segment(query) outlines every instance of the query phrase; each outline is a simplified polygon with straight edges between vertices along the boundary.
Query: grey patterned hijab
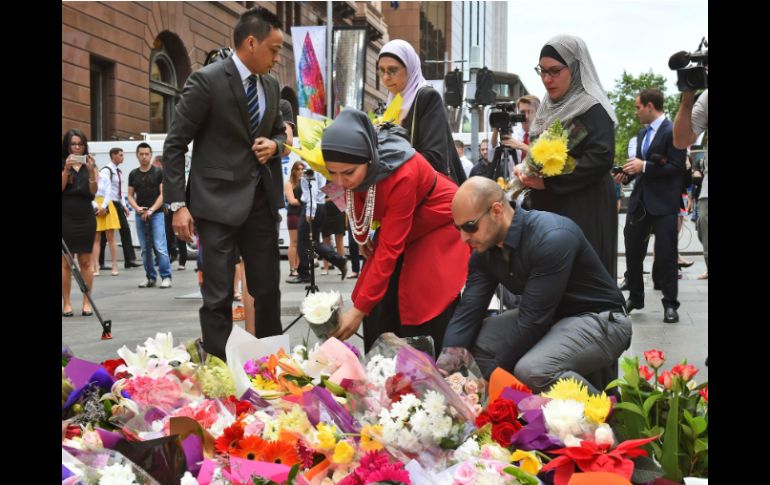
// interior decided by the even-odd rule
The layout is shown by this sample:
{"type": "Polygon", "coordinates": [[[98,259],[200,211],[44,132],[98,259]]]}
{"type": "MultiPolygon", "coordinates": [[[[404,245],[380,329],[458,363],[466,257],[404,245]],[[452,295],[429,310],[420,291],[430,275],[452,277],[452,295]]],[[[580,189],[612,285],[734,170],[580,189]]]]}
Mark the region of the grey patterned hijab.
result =
{"type": "Polygon", "coordinates": [[[569,89],[561,99],[556,101],[546,95],[530,127],[530,137],[537,137],[558,118],[564,124],[581,115],[598,103],[603,107],[616,126],[617,118],[606,94],[600,83],[599,78],[585,43],[581,38],[574,36],[562,35],[554,37],[545,44],[553,47],[566,62],[572,77],[569,89]]]}
{"type": "Polygon", "coordinates": [[[352,157],[346,163],[358,163],[352,159],[368,160],[367,174],[361,184],[352,190],[356,192],[362,192],[388,176],[415,155],[415,151],[406,139],[408,135],[406,131],[399,126],[390,124],[381,126],[376,130],[365,113],[351,108],[346,108],[338,116],[325,130],[321,142],[321,147],[324,159],[334,161],[337,154],[348,155],[352,157]]]}

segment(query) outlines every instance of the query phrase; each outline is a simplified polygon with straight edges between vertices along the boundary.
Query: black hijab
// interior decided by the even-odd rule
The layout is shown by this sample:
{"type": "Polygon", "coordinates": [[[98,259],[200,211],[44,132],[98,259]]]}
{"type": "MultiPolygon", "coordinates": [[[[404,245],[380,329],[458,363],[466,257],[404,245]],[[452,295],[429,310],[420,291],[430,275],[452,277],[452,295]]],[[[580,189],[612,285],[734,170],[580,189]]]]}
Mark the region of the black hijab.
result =
{"type": "Polygon", "coordinates": [[[367,173],[361,184],[352,190],[356,192],[362,192],[391,174],[414,155],[415,151],[407,140],[408,133],[399,126],[391,124],[382,125],[376,130],[366,114],[356,109],[345,108],[337,118],[324,132],[321,143],[324,160],[348,163],[368,164],[367,173]]]}

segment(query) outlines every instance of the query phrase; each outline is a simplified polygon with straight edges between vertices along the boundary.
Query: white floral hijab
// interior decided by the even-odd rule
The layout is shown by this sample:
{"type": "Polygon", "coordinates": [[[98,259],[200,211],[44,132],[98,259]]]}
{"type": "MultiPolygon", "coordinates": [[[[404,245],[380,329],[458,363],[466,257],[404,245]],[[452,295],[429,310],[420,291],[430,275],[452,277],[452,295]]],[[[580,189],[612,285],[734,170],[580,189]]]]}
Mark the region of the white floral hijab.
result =
{"type": "Polygon", "coordinates": [[[552,38],[545,44],[554,48],[567,64],[570,70],[572,78],[570,87],[561,100],[554,101],[546,95],[530,126],[530,137],[537,137],[558,118],[564,124],[581,115],[598,103],[603,107],[616,126],[618,121],[613,108],[602,86],[588,50],[583,40],[577,36],[561,35],[552,38]]]}

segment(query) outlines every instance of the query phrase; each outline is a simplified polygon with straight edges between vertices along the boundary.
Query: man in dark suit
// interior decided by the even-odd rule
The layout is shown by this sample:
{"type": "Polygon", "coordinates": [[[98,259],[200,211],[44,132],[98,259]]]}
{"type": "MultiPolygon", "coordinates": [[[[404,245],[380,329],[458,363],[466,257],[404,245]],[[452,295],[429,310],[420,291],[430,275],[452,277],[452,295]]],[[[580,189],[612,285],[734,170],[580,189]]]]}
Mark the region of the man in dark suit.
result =
{"type": "Polygon", "coordinates": [[[202,287],[203,305],[200,310],[203,349],[218,357],[225,359],[225,345],[232,329],[233,278],[238,246],[244,259],[249,291],[255,301],[256,337],[281,334],[279,280],[278,209],[284,206],[280,155],[286,138],[283,121],[279,109],[279,84],[267,73],[279,61],[283,38],[280,21],[264,8],[252,8],[242,14],[233,31],[235,54],[224,60],[210,64],[192,74],[186,83],[164,146],[164,194],[172,209],[174,233],[181,239],[190,241],[194,223],[204,251],[202,270],[204,274],[202,287]],[[194,144],[186,194],[185,188],[184,155],[191,140],[194,144]]]}
{"type": "Polygon", "coordinates": [[[675,148],[673,144],[672,125],[663,112],[663,95],[658,89],[645,89],[640,92],[635,101],[637,118],[646,126],[638,133],[636,157],[628,161],[623,167],[623,173],[616,175],[616,180],[625,184],[632,180],[636,181],[629,200],[628,213],[624,230],[627,266],[627,280],[630,294],[626,304],[627,311],[644,308],[643,263],[646,252],[648,238],[655,233],[655,264],[663,295],[664,323],[674,323],[679,321],[677,310],[679,303],[677,299],[678,288],[677,267],[677,220],[680,204],[682,178],[684,174],[686,151],[675,148]]]}

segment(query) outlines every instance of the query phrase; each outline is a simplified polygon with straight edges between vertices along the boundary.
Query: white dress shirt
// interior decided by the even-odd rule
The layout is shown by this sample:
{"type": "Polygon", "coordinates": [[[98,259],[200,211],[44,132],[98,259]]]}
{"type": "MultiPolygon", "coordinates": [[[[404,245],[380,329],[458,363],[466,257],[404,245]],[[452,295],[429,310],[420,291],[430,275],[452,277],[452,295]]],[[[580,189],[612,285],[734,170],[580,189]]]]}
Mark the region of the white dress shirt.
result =
{"type": "MultiPolygon", "coordinates": [[[[243,63],[238,57],[236,53],[232,57],[239,74],[244,88],[244,92],[247,92],[249,83],[248,78],[252,73],[243,63]]],[[[261,80],[261,76],[257,75],[257,91],[259,107],[258,120],[261,122],[264,113],[265,103],[265,92],[261,80]]]]}
{"type": "Polygon", "coordinates": [[[308,182],[305,176],[301,176],[301,186],[302,190],[301,201],[306,204],[306,214],[314,218],[318,206],[325,204],[326,194],[321,190],[326,184],[326,179],[318,172],[314,172],[314,182],[312,185],[313,204],[310,203],[311,197],[310,189],[308,187],[308,182]]]}
{"type": "MultiPolygon", "coordinates": [[[[117,193],[117,187],[113,192],[113,184],[111,183],[109,170],[99,170],[98,187],[95,197],[103,196],[103,200],[101,204],[101,209],[106,209],[117,193]]],[[[94,198],[91,205],[96,209],[98,207],[94,198]]]]}
{"type": "MultiPolygon", "coordinates": [[[[642,148],[645,144],[645,140],[649,137],[648,150],[654,138],[662,123],[666,118],[665,114],[663,114],[655,120],[649,125],[653,130],[646,133],[642,140],[642,148]]],[[[646,171],[647,161],[644,162],[642,172],[644,173],[646,171]]]]}

